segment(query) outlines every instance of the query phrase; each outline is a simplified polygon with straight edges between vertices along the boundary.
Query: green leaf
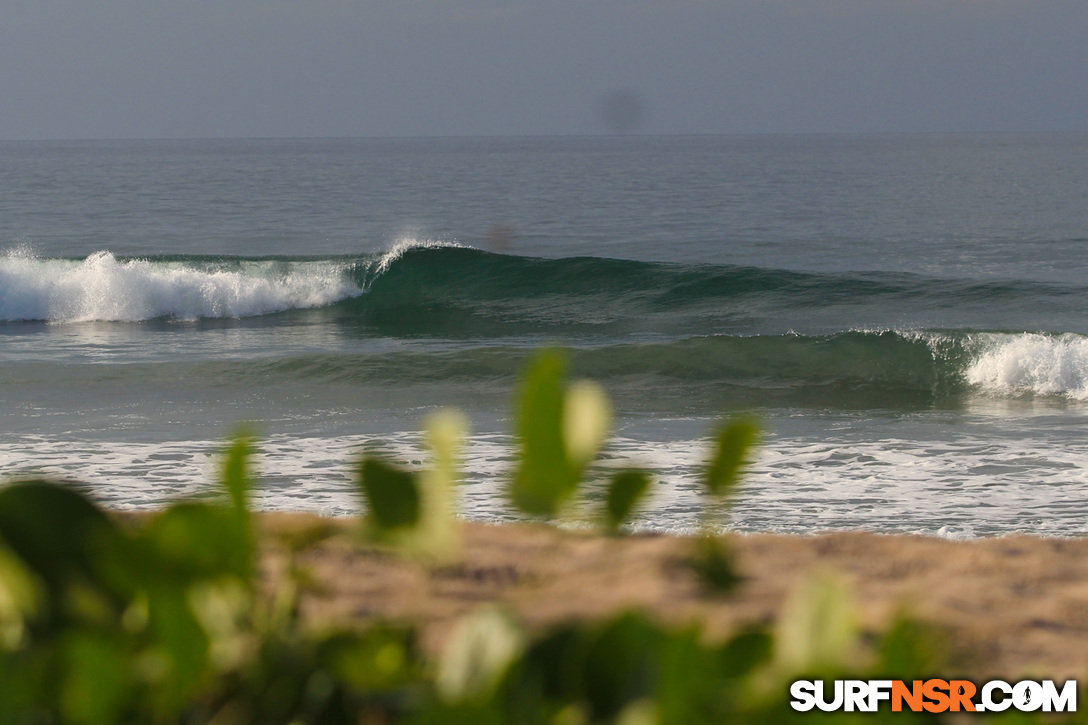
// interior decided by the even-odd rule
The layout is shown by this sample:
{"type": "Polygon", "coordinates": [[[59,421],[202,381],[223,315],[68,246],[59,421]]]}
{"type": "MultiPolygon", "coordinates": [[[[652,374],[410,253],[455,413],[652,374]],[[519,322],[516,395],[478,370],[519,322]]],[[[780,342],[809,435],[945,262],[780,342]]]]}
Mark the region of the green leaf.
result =
{"type": "Polygon", "coordinates": [[[140,533],[132,559],[139,568],[139,580],[146,598],[146,632],[153,646],[148,651],[149,657],[160,664],[148,678],[155,682],[154,697],[158,708],[167,711],[181,706],[194,692],[209,671],[211,635],[200,619],[194,605],[209,588],[247,592],[253,584],[254,560],[246,528],[240,526],[236,508],[201,502],[191,501],[176,504],[150,520],[140,533]]]}
{"type": "Polygon", "coordinates": [[[529,721],[546,702],[559,706],[570,705],[582,698],[583,685],[580,668],[586,646],[586,634],[584,625],[568,622],[554,627],[548,632],[529,643],[520,661],[512,670],[507,687],[517,708],[511,718],[512,722],[529,721]]]}
{"type": "Polygon", "coordinates": [[[512,482],[510,494],[514,505],[527,514],[551,517],[557,514],[562,504],[576,489],[578,480],[568,461],[563,434],[563,426],[566,364],[564,355],[559,350],[545,350],[538,354],[527,370],[518,396],[517,431],[521,446],[520,462],[512,482]]]}
{"type": "Polygon", "coordinates": [[[61,650],[64,667],[59,706],[67,721],[74,724],[97,725],[119,721],[118,716],[129,700],[133,682],[130,654],[115,640],[107,636],[74,631],[66,637],[61,650]]]}
{"type": "Polygon", "coordinates": [[[358,469],[359,486],[369,510],[369,522],[376,535],[413,527],[419,521],[421,513],[421,496],[415,474],[398,468],[372,456],[365,456],[358,469]]]}
{"type": "Polygon", "coordinates": [[[42,593],[39,581],[26,567],[21,560],[8,551],[6,546],[0,540],[0,651],[14,649],[20,645],[26,630],[25,625],[26,619],[36,613],[41,604],[42,593]]]}
{"type": "Polygon", "coordinates": [[[937,672],[946,661],[949,648],[946,634],[933,625],[921,622],[901,614],[897,616],[881,637],[878,644],[879,663],[875,669],[883,676],[887,676],[897,679],[911,679],[919,672],[937,672]]]}
{"type": "Polygon", "coordinates": [[[786,676],[802,673],[813,673],[835,669],[846,665],[854,652],[859,632],[853,598],[847,582],[842,576],[830,571],[822,571],[813,575],[794,590],[787,600],[777,623],[775,660],[780,672],[786,676]]]}
{"type": "Polygon", "coordinates": [[[738,481],[743,467],[747,462],[748,453],[758,438],[759,427],[752,420],[737,420],[724,425],[715,436],[715,449],[706,471],[705,483],[709,492],[716,497],[724,497],[730,494],[738,481]]]}
{"type": "Polygon", "coordinates": [[[695,552],[688,561],[689,565],[695,572],[703,586],[712,594],[728,594],[742,581],[742,577],[737,573],[731,553],[720,538],[712,536],[703,536],[695,540],[695,552]]]}
{"type": "Polygon", "coordinates": [[[428,417],[425,426],[425,440],[430,453],[429,467],[416,477],[420,495],[420,514],[419,523],[412,545],[417,553],[434,561],[453,559],[458,555],[460,548],[459,520],[455,518],[455,490],[460,480],[460,459],[467,425],[462,415],[453,410],[441,410],[428,417]]]}
{"type": "Polygon", "coordinates": [[[358,468],[358,487],[368,512],[365,533],[374,539],[397,548],[403,553],[437,563],[457,556],[460,545],[458,522],[454,517],[454,490],[460,479],[460,458],[466,424],[459,412],[445,410],[437,412],[427,418],[425,430],[425,441],[430,453],[428,467],[418,472],[400,469],[373,455],[363,455],[358,468]]]}
{"type": "Polygon", "coordinates": [[[611,411],[607,396],[599,386],[589,381],[579,381],[568,386],[566,382],[566,357],[561,350],[549,349],[538,353],[528,367],[519,390],[517,406],[517,430],[520,446],[519,462],[509,492],[512,503],[524,513],[535,516],[554,517],[577,490],[586,466],[594,459],[610,427],[611,411]]]}
{"type": "Polygon", "coordinates": [[[151,519],[137,537],[143,548],[135,556],[144,568],[142,576],[160,579],[170,579],[180,584],[227,575],[232,575],[247,581],[253,572],[254,564],[248,530],[239,526],[235,510],[196,501],[177,503],[151,519]]]}
{"type": "Polygon", "coordinates": [[[733,636],[720,650],[720,664],[723,674],[730,678],[739,678],[749,675],[759,667],[769,661],[772,655],[774,642],[772,637],[767,631],[760,629],[749,629],[740,632],[733,636]]]}
{"type": "Polygon", "coordinates": [[[190,602],[190,588],[174,581],[160,580],[148,586],[148,630],[155,645],[154,649],[162,658],[163,670],[158,673],[154,695],[163,709],[168,710],[181,706],[193,693],[208,669],[210,637],[198,620],[190,602]]]}
{"type": "Polygon", "coordinates": [[[127,538],[111,520],[82,494],[70,488],[42,481],[30,481],[7,486],[0,490],[0,538],[7,543],[10,551],[26,563],[28,569],[43,582],[53,601],[60,601],[73,586],[91,587],[119,612],[125,596],[104,573],[112,565],[125,563],[109,561],[116,553],[125,549],[123,539],[127,538]]]}
{"type": "Polygon", "coordinates": [[[580,477],[586,465],[594,458],[608,433],[611,423],[611,408],[607,395],[599,385],[589,380],[580,380],[573,383],[566,389],[563,402],[562,433],[566,459],[576,476],[580,477]]]}
{"type": "Polygon", "coordinates": [[[391,689],[402,685],[414,675],[418,657],[412,629],[389,625],[373,625],[364,632],[339,631],[320,644],[319,661],[328,663],[330,670],[342,681],[361,691],[378,691],[391,689]]]}
{"type": "Polygon", "coordinates": [[[662,641],[659,659],[659,674],[655,697],[658,708],[658,716],[654,721],[659,725],[687,725],[691,723],[730,722],[728,718],[722,717],[711,709],[712,705],[728,695],[723,689],[721,673],[712,651],[703,645],[704,636],[697,625],[667,633],[662,641]]]}
{"type": "Polygon", "coordinates": [[[495,609],[481,609],[458,622],[448,640],[438,663],[435,684],[442,697],[450,703],[476,699],[481,700],[490,695],[511,664],[521,653],[524,647],[524,636],[520,628],[505,614],[495,609]]]}
{"type": "Polygon", "coordinates": [[[256,554],[256,546],[251,515],[248,506],[249,493],[252,486],[252,479],[249,468],[249,460],[253,451],[253,436],[242,428],[235,433],[224,457],[222,473],[222,484],[228,494],[231,505],[230,510],[233,515],[231,521],[224,521],[224,525],[233,530],[233,536],[237,542],[228,557],[235,560],[237,570],[245,577],[254,570],[254,561],[256,554]]]}
{"type": "Polygon", "coordinates": [[[617,471],[612,477],[606,494],[606,528],[615,531],[624,523],[641,500],[649,486],[651,478],[648,472],[635,469],[617,471]]]}
{"type": "Polygon", "coordinates": [[[630,703],[653,694],[657,676],[664,637],[661,631],[641,614],[629,613],[619,616],[604,625],[591,642],[585,654],[582,674],[586,699],[593,722],[613,719],[630,703]]]}
{"type": "Polygon", "coordinates": [[[234,508],[241,513],[248,512],[248,496],[251,485],[251,481],[248,462],[253,450],[253,439],[251,435],[241,430],[234,435],[231,443],[226,452],[223,467],[223,485],[227,490],[234,508]]]}

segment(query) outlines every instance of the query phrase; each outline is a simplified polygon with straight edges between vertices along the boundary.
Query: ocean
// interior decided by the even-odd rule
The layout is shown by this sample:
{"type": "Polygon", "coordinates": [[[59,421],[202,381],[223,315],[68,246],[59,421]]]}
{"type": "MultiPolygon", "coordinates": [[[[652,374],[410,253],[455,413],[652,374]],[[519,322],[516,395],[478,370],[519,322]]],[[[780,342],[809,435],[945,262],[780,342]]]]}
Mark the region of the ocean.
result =
{"type": "Polygon", "coordinates": [[[258,506],[339,515],[358,510],[349,477],[361,446],[379,447],[407,465],[423,461],[419,430],[429,411],[459,407],[471,423],[460,509],[471,520],[511,520],[501,485],[513,461],[510,403],[518,372],[535,349],[551,344],[567,347],[573,376],[597,379],[612,397],[617,421],[599,469],[630,460],[655,471],[654,493],[635,521],[635,528],[686,532],[700,521],[699,477],[708,435],[723,417],[754,414],[764,427],[763,440],[724,529],[803,534],[846,529],[970,538],[1020,532],[1058,536],[1088,534],[1088,135],[771,135],[757,136],[0,142],[0,478],[43,476],[80,482],[112,508],[152,508],[209,486],[224,439],[243,421],[258,434],[258,506]]]}

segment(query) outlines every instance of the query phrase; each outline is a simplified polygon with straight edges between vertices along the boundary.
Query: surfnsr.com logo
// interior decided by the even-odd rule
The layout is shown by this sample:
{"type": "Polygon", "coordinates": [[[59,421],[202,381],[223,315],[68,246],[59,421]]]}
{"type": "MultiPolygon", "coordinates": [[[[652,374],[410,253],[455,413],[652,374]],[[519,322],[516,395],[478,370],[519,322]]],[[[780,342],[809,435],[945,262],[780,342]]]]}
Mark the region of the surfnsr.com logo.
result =
{"type": "Polygon", "coordinates": [[[907,682],[900,680],[834,680],[828,688],[822,680],[799,680],[792,683],[790,690],[792,709],[803,712],[818,709],[822,711],[875,712],[886,703],[892,712],[1001,712],[1011,708],[1024,712],[1075,712],[1077,704],[1077,682],[1069,679],[1059,688],[1053,680],[1021,681],[1014,684],[999,680],[991,680],[980,687],[967,680],[926,679],[907,682]]]}

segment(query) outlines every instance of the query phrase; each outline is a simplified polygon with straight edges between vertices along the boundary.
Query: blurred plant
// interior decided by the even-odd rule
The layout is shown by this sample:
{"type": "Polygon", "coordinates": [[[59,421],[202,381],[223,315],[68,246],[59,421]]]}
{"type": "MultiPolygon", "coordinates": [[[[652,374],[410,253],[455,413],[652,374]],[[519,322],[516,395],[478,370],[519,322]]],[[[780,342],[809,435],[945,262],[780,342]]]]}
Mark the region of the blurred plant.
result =
{"type": "Polygon", "coordinates": [[[518,465],[510,485],[509,494],[514,507],[531,516],[554,517],[577,490],[586,467],[596,455],[610,428],[611,410],[607,397],[598,385],[584,380],[568,386],[565,379],[566,358],[559,350],[544,350],[530,363],[519,391],[516,418],[520,452],[518,465]]]}
{"type": "MultiPolygon", "coordinates": [[[[493,610],[478,611],[456,625],[442,654],[433,662],[421,657],[412,628],[383,624],[315,628],[302,616],[301,596],[318,589],[297,555],[343,527],[323,522],[281,534],[277,543],[288,555],[282,576],[269,578],[259,565],[258,539],[249,509],[251,439],[241,436],[226,449],[219,498],[181,501],[152,516],[121,519],[102,510],[77,490],[41,481],[18,482],[0,489],[0,723],[20,725],[100,725],[140,723],[187,725],[354,725],[365,723],[575,724],[596,723],[683,725],[809,721],[812,714],[790,710],[787,681],[803,675],[910,678],[940,670],[940,640],[932,630],[901,618],[860,657],[864,644],[845,585],[836,577],[818,576],[794,593],[774,631],[764,626],[741,629],[723,642],[708,641],[696,626],[666,627],[639,613],[625,613],[599,621],[563,624],[530,637],[507,615],[493,610]]],[[[575,494],[608,429],[608,402],[599,388],[585,383],[565,384],[563,356],[549,350],[535,360],[521,387],[518,422],[523,455],[511,486],[511,500],[530,516],[555,516],[575,494]]],[[[404,471],[368,454],[360,462],[358,485],[368,507],[364,529],[372,540],[433,559],[456,549],[460,536],[450,510],[465,423],[458,416],[443,412],[426,423],[432,465],[424,472],[404,471]]],[[[714,516],[722,514],[758,432],[752,422],[738,421],[721,428],[704,479],[714,516]]],[[[649,473],[626,468],[611,475],[602,516],[607,530],[618,531],[649,486],[649,473]]],[[[739,581],[718,538],[704,537],[700,572],[705,583],[729,588],[739,581]]],[[[911,720],[909,713],[866,713],[866,722],[911,720]]],[[[852,720],[852,714],[824,713],[824,721],[852,720]]]]}
{"type": "Polygon", "coordinates": [[[709,494],[718,502],[724,502],[734,491],[759,435],[758,425],[752,420],[742,419],[723,424],[714,437],[715,446],[704,476],[705,486],[709,494]]]}
{"type": "Polygon", "coordinates": [[[503,676],[524,649],[524,634],[514,621],[504,613],[496,609],[484,608],[462,619],[452,633],[438,662],[435,681],[440,698],[451,703],[482,703],[492,697],[503,676]]]}
{"type": "Polygon", "coordinates": [[[714,437],[714,446],[703,476],[704,492],[709,500],[702,513],[702,534],[696,541],[689,563],[707,589],[715,594],[727,594],[741,582],[741,577],[736,570],[728,542],[717,533],[716,528],[725,517],[741,475],[759,435],[758,425],[753,420],[741,419],[722,424],[714,437]]]}
{"type": "Polygon", "coordinates": [[[391,713],[399,706],[389,695],[420,680],[421,667],[410,630],[384,627],[319,634],[306,631],[294,605],[294,568],[269,598],[258,589],[255,535],[248,507],[250,440],[240,437],[226,450],[221,500],[181,501],[139,523],[118,522],[74,489],[38,480],[11,484],[0,490],[0,722],[95,724],[136,722],[215,723],[264,723],[317,722],[331,712],[345,715],[329,722],[356,722],[358,712],[391,713]]]}
{"type": "MultiPolygon", "coordinates": [[[[561,514],[583,486],[586,471],[594,461],[610,429],[611,407],[607,396],[598,385],[589,381],[566,382],[566,358],[560,350],[548,349],[536,355],[528,366],[518,391],[516,413],[518,461],[508,486],[508,497],[517,511],[532,517],[553,518],[561,514]]],[[[363,533],[372,540],[435,562],[454,557],[459,549],[459,534],[452,501],[460,475],[459,468],[465,428],[463,417],[451,411],[443,411],[429,418],[425,425],[427,447],[431,450],[431,466],[421,471],[406,470],[370,451],[362,456],[357,469],[357,486],[367,512],[363,533]]],[[[648,472],[634,467],[615,470],[609,478],[601,519],[604,529],[618,533],[643,499],[653,479],[648,472]]]]}
{"type": "Polygon", "coordinates": [[[429,417],[425,424],[425,441],[431,453],[431,467],[421,472],[403,470],[373,454],[365,454],[360,460],[357,471],[357,486],[368,512],[364,524],[364,534],[373,540],[394,546],[401,550],[435,562],[445,561],[456,556],[460,548],[460,533],[453,505],[454,491],[460,479],[460,459],[466,425],[462,415],[452,411],[441,411],[429,417]]]}
{"type": "MultiPolygon", "coordinates": [[[[519,451],[518,462],[509,486],[508,496],[515,508],[528,516],[551,518],[557,517],[576,495],[583,484],[587,469],[594,461],[611,428],[611,405],[605,392],[594,382],[583,380],[568,383],[566,379],[566,355],[558,349],[545,349],[536,355],[527,366],[516,399],[516,429],[519,451]]],[[[652,477],[648,472],[637,468],[620,468],[609,477],[601,519],[606,530],[617,534],[649,490],[652,477]]]]}
{"type": "Polygon", "coordinates": [[[604,520],[605,529],[613,533],[619,532],[622,526],[626,522],[648,490],[651,482],[651,474],[645,471],[637,469],[624,469],[616,472],[612,475],[606,495],[604,520]]]}

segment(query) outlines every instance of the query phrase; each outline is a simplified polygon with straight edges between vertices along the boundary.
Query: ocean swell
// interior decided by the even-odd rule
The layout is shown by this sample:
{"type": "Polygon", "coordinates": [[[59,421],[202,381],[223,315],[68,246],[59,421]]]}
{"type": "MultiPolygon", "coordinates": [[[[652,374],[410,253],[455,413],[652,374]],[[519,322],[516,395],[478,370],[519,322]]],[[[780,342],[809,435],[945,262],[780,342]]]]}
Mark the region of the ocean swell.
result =
{"type": "MultiPolygon", "coordinates": [[[[572,373],[636,392],[676,385],[708,395],[724,389],[752,392],[745,400],[810,404],[924,404],[959,399],[967,395],[995,398],[1024,397],[1088,400],[1088,336],[1063,334],[883,330],[842,332],[830,335],[707,336],[657,343],[602,345],[569,349],[572,373]]],[[[397,352],[375,355],[325,355],[290,358],[253,364],[243,375],[304,378],[364,385],[392,382],[467,382],[491,379],[510,379],[526,362],[532,350],[522,346],[483,345],[455,351],[397,352]]]]}
{"type": "Polygon", "coordinates": [[[1070,298],[1082,299],[1087,291],[1081,287],[1012,280],[986,281],[929,278],[917,275],[865,272],[831,274],[717,264],[692,265],[587,257],[546,259],[497,254],[444,242],[404,239],[383,253],[320,257],[265,258],[176,256],[123,259],[103,250],[84,259],[49,259],[13,251],[0,258],[0,320],[105,321],[250,317],[296,309],[331,307],[337,320],[379,325],[383,334],[397,335],[401,324],[409,334],[467,326],[466,333],[545,331],[558,327],[596,331],[615,325],[620,332],[647,328],[690,335],[719,333],[732,321],[765,319],[831,308],[845,314],[844,324],[854,323],[848,310],[906,309],[951,310],[1034,300],[1036,305],[1065,304],[1070,298]]]}
{"type": "Polygon", "coordinates": [[[819,399],[895,397],[902,401],[931,401],[969,394],[996,397],[1045,397],[1088,401],[1088,337],[1072,333],[895,327],[871,330],[842,329],[824,334],[772,334],[758,329],[757,321],[800,318],[809,310],[835,308],[845,319],[878,303],[893,311],[910,298],[946,309],[983,297],[988,306],[1032,295],[1045,301],[1085,292],[1080,288],[1020,281],[984,282],[869,273],[828,275],[725,265],[685,265],[593,258],[539,259],[496,254],[439,242],[402,240],[383,254],[312,258],[168,257],[121,259],[102,251],[83,259],[48,259],[14,251],[0,257],[0,321],[78,322],[251,317],[325,307],[313,319],[358,333],[358,338],[433,336],[459,340],[457,351],[305,356],[254,365],[271,374],[365,383],[385,379],[432,381],[510,377],[547,332],[564,331],[576,374],[638,385],[639,377],[702,386],[766,391],[800,400],[809,391],[821,391],[819,399]]]}

